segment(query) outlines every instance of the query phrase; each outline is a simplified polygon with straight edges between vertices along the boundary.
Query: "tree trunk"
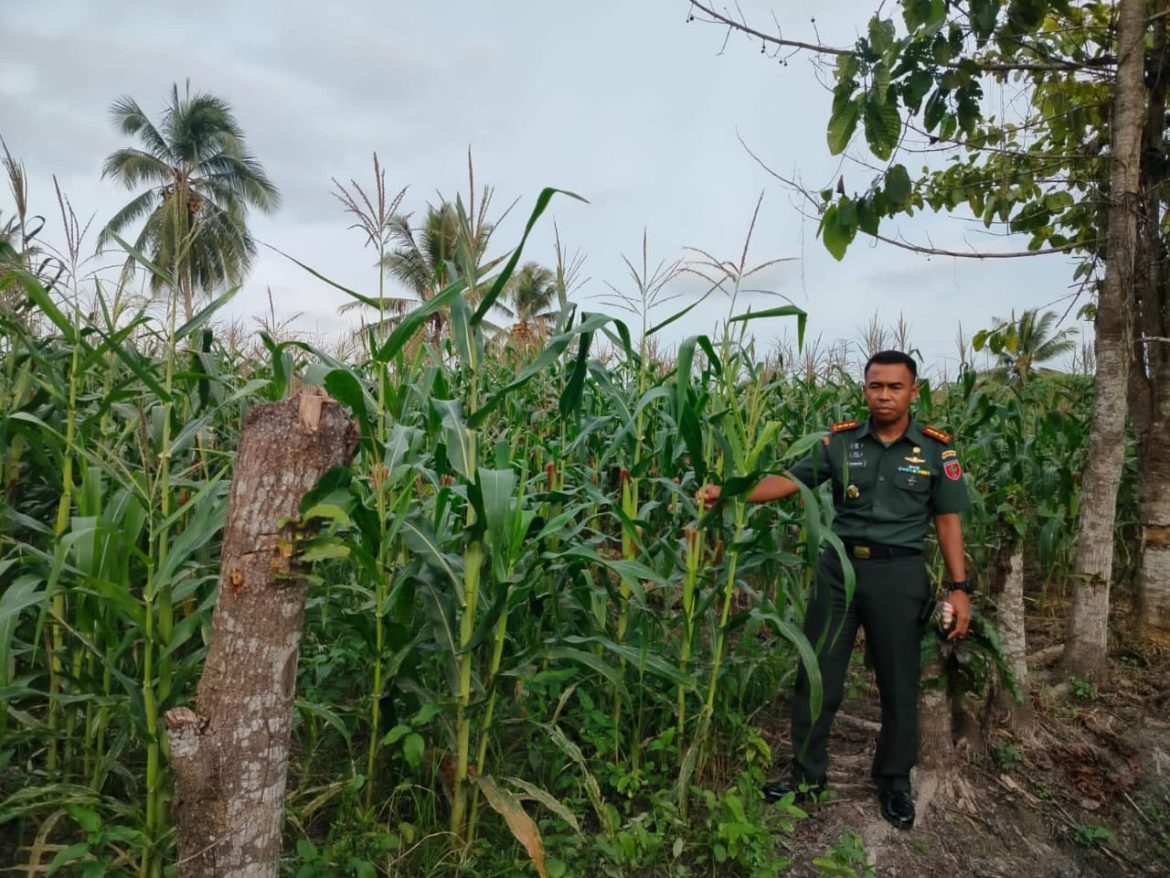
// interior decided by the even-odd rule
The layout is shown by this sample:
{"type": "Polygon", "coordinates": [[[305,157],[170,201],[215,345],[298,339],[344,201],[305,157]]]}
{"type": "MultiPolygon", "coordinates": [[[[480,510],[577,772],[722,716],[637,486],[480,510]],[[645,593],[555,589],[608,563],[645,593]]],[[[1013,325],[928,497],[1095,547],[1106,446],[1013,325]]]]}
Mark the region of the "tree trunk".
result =
{"type": "MultiPolygon", "coordinates": [[[[945,771],[955,765],[955,751],[951,701],[946,685],[921,688],[919,695],[919,766],[926,771],[945,771]]],[[[946,669],[940,657],[935,654],[922,668],[923,679],[942,678],[946,677],[946,669]]]]}
{"type": "Polygon", "coordinates": [[[1074,595],[1062,665],[1067,674],[1091,678],[1103,676],[1106,670],[1109,594],[1113,563],[1113,544],[1116,503],[1124,456],[1127,384],[1131,353],[1129,294],[1134,280],[1139,202],[1141,136],[1144,118],[1144,54],[1145,0],[1118,0],[1118,66],[1112,116],[1112,147],[1105,276],[1099,292],[1095,326],[1097,371],[1087,463],[1082,478],[1074,595]]]}
{"type": "Polygon", "coordinates": [[[1139,227],[1141,267],[1133,287],[1136,334],[1131,370],[1130,406],[1136,434],[1139,464],[1141,541],[1137,579],[1138,601],[1137,626],[1141,634],[1170,642],[1170,344],[1163,340],[1170,336],[1170,293],[1167,289],[1167,250],[1162,231],[1162,194],[1170,177],[1164,155],[1164,123],[1170,79],[1166,16],[1167,0],[1158,0],[1152,6],[1152,36],[1146,71],[1149,94],[1145,125],[1142,170],[1142,211],[1139,227]]]}
{"type": "Polygon", "coordinates": [[[1008,665],[1020,689],[1025,690],[1028,684],[1028,679],[1024,592],[1024,555],[1022,544],[1017,542],[1007,550],[1002,569],[1002,581],[996,601],[996,625],[1001,647],[1008,665]]]}
{"type": "MultiPolygon", "coordinates": [[[[1143,635],[1164,642],[1170,642],[1170,440],[1166,435],[1153,430],[1143,449],[1139,449],[1142,482],[1141,503],[1142,540],[1138,576],[1138,625],[1143,635]]],[[[1161,429],[1170,429],[1166,419],[1162,419],[1161,429]]]]}
{"type": "Polygon", "coordinates": [[[349,461],[357,440],[351,421],[339,405],[308,387],[295,400],[254,406],[245,417],[229,500],[217,601],[213,618],[209,649],[193,710],[179,707],[165,714],[176,786],[175,810],[179,857],[178,874],[184,878],[273,878],[277,875],[281,844],[280,831],[299,645],[307,586],[296,566],[297,525],[278,523],[296,519],[302,497],[326,471],[349,461]]]}

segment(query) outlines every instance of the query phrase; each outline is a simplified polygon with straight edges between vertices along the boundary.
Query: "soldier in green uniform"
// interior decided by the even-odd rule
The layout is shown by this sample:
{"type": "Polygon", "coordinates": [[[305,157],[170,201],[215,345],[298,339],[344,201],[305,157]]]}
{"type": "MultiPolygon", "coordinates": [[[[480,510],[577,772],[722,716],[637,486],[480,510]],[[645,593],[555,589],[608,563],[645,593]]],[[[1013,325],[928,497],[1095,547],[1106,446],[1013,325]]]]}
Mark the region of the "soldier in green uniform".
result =
{"type": "MultiPolygon", "coordinates": [[[[816,650],[823,686],[823,707],[815,720],[810,713],[810,682],[802,666],[798,674],[792,717],[792,779],[766,785],[764,795],[773,801],[794,790],[823,788],[826,780],[828,731],[842,698],[845,676],[859,626],[864,627],[880,693],[882,722],[872,769],[883,817],[899,828],[910,829],[915,818],[909,778],[918,750],[917,707],[921,639],[925,628],[922,611],[933,594],[923,555],[925,536],[932,519],[950,580],[949,598],[956,620],[948,638],[965,637],[970,621],[969,586],[966,578],[960,516],[969,503],[959,460],[945,432],[913,422],[909,410],[918,393],[917,363],[900,350],[875,353],[864,367],[864,393],[869,419],[835,424],[814,453],[791,469],[793,479],[768,475],[748,494],[748,502],[765,502],[790,496],[800,490],[794,479],[811,486],[831,479],[835,511],[833,530],[844,545],[857,578],[852,599],[847,601],[840,558],[832,547],[822,553],[804,624],[804,632],[816,650]]],[[[719,497],[718,486],[704,486],[696,496],[707,505],[719,497]]]]}

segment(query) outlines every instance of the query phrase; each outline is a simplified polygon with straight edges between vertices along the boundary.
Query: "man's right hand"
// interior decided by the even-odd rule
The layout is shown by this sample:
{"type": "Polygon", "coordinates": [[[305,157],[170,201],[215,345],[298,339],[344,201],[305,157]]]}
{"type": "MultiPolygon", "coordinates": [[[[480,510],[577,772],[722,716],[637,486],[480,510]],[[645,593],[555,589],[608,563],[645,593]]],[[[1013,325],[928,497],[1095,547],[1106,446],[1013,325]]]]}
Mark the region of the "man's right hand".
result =
{"type": "Polygon", "coordinates": [[[697,503],[703,508],[710,508],[719,498],[721,494],[721,486],[709,484],[704,484],[696,493],[695,498],[697,503]]]}

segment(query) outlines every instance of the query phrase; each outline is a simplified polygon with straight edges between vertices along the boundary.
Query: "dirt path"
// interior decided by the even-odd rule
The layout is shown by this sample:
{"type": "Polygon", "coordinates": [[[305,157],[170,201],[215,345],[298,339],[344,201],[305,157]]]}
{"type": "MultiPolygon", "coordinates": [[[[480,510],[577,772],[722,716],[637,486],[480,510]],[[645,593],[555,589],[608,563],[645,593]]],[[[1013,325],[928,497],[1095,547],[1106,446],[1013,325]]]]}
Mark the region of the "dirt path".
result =
{"type": "MultiPolygon", "coordinates": [[[[1170,656],[1131,657],[1115,662],[1113,682],[1097,691],[1082,686],[1062,688],[1055,698],[1042,687],[1032,700],[1037,722],[1025,741],[1008,729],[993,730],[986,751],[957,757],[954,772],[916,771],[913,781],[918,819],[912,831],[898,831],[881,818],[868,767],[876,740],[877,696],[871,685],[856,682],[842,709],[846,719],[835,723],[830,747],[829,796],[808,808],[810,819],[800,822],[786,846],[794,876],[827,875],[813,860],[831,858],[842,870],[828,874],[957,878],[1074,878],[1093,876],[1170,876],[1170,656]],[[850,832],[860,837],[865,853],[851,856],[850,832]]],[[[759,718],[779,758],[788,753],[786,705],[780,704],[772,715],[759,718]]]]}

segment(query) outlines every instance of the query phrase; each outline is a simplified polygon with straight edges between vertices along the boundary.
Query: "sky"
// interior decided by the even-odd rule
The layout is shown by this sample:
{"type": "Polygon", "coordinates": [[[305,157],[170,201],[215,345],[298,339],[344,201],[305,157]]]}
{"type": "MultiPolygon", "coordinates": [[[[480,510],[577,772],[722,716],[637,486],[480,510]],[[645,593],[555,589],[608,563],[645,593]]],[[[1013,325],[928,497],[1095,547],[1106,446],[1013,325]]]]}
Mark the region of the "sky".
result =
{"type": "MultiPolygon", "coordinates": [[[[28,173],[33,212],[48,215],[47,240],[56,241],[54,174],[81,219],[93,218],[88,251],[99,228],[133,194],[100,174],[104,156],[130,143],[110,123],[109,106],[118,96],[132,95],[152,118],[160,118],[173,82],[229,101],[253,151],[283,194],[280,211],[251,218],[255,236],[348,288],[376,294],[378,275],[373,254],[331,193],[333,179],[371,187],[376,150],[392,193],[409,186],[401,209],[422,216],[427,205],[467,193],[468,151],[473,157],[477,189],[490,184],[497,215],[514,202],[492,238],[494,256],[517,244],[538,192],[547,185],[574,191],[589,203],[557,196],[529,240],[523,258],[553,264],[554,223],[565,246],[586,256],[574,298],[584,310],[612,312],[638,330],[642,318],[614,308],[612,290],[635,291],[623,258],[641,266],[644,235],[651,269],[701,251],[738,263],[756,202],[763,195],[747,263],[783,260],[752,278],[752,287],[773,291],[740,296],[735,312],[791,303],[808,311],[808,339],[824,349],[843,341],[856,350],[868,321],[904,322],[929,374],[954,373],[960,326],[967,337],[1015,311],[1044,305],[1065,313],[1074,265],[1064,256],[981,260],[921,255],[859,238],[840,263],[827,254],[798,198],[745,150],[778,173],[818,190],[844,176],[847,189],[863,190],[876,173],[855,161],[830,156],[824,139],[829,110],[828,72],[803,54],[777,59],[751,40],[689,17],[687,0],[414,0],[331,0],[330,4],[290,0],[151,0],[64,0],[42,5],[0,0],[0,135],[28,173]]],[[[263,246],[250,275],[228,312],[248,323],[272,307],[301,331],[322,337],[343,330],[353,319],[337,312],[347,297],[263,246]]],[[[747,20],[791,38],[844,47],[856,40],[875,4],[849,0],[742,0],[747,20]]],[[[883,234],[954,250],[1020,251],[1027,242],[991,234],[967,217],[926,214],[883,225],[883,234]]],[[[695,333],[717,333],[732,303],[715,295],[661,334],[666,348],[695,333]]],[[[651,313],[652,324],[692,301],[706,285],[686,274],[665,290],[679,296],[651,313]]],[[[750,324],[763,351],[794,335],[794,321],[777,317],[750,324]]],[[[1088,332],[1073,310],[1063,325],[1088,332]]],[[[0,215],[11,215],[11,199],[0,191],[0,215]]],[[[850,150],[855,158],[872,163],[861,142],[850,150]]],[[[908,156],[912,174],[922,161],[908,156]]]]}

